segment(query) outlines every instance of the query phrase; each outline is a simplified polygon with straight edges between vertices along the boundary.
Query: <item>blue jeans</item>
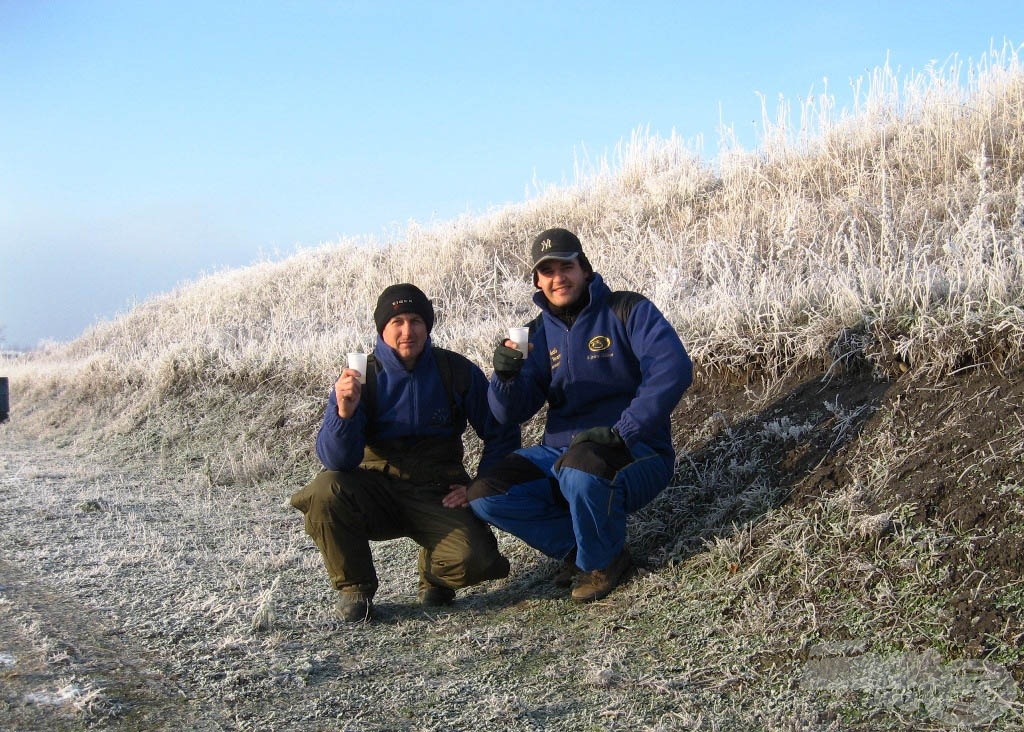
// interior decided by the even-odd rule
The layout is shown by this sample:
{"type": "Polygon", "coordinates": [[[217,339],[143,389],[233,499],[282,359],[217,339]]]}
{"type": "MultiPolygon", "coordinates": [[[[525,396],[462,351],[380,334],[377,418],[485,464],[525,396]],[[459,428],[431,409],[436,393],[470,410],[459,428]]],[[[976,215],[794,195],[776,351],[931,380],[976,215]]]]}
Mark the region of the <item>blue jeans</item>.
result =
{"type": "Polygon", "coordinates": [[[540,445],[516,451],[474,481],[469,490],[470,506],[476,516],[517,537],[552,558],[565,559],[576,549],[576,565],[584,571],[607,568],[625,547],[627,515],[645,506],[667,486],[672,474],[670,462],[643,443],[636,443],[630,451],[623,447],[611,448],[593,443],[582,443],[567,449],[540,445]]]}

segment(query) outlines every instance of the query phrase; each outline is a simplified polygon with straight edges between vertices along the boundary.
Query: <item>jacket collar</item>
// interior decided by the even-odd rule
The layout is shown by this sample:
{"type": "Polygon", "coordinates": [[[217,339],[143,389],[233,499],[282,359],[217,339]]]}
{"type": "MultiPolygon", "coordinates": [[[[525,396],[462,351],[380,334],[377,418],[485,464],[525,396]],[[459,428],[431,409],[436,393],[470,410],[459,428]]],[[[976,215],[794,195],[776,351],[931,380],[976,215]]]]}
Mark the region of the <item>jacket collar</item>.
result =
{"type": "MultiPolygon", "coordinates": [[[[393,373],[409,373],[393,349],[385,343],[379,334],[374,350],[374,355],[384,370],[393,373]]],[[[434,362],[432,340],[429,334],[424,349],[416,362],[412,372],[420,372],[429,367],[434,362]]]]}

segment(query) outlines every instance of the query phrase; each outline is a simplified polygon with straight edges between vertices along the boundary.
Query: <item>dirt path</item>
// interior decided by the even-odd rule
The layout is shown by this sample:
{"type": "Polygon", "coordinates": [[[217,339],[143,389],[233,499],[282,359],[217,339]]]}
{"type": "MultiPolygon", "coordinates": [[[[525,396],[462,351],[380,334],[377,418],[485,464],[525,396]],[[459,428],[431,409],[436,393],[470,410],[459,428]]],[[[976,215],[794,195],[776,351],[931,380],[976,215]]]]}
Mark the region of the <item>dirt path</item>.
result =
{"type": "Polygon", "coordinates": [[[11,729],[76,729],[85,721],[117,716],[138,730],[161,728],[161,718],[187,714],[180,691],[155,662],[146,649],[134,647],[114,623],[72,598],[58,594],[37,577],[31,577],[8,562],[0,561],[0,656],[3,660],[2,713],[12,721],[11,729]]]}
{"type": "Polygon", "coordinates": [[[28,730],[131,729],[245,730],[254,729],[467,729],[478,712],[467,703],[482,694],[500,699],[503,677],[480,679],[478,666],[461,664],[465,657],[492,656],[494,617],[477,618],[476,609],[500,612],[532,582],[530,572],[521,573],[515,594],[495,585],[466,592],[452,612],[426,613],[415,604],[415,546],[401,540],[374,546],[382,581],[378,596],[378,622],[364,628],[341,624],[332,616],[332,599],[317,552],[285,499],[295,486],[213,486],[201,471],[183,476],[162,474],[159,466],[114,468],[87,454],[23,439],[4,428],[0,479],[0,729],[28,730]],[[467,650],[464,639],[476,634],[483,639],[467,650]]]}
{"type": "MultiPolygon", "coordinates": [[[[0,695],[0,715],[9,729],[73,730],[111,721],[137,730],[162,729],[167,718],[179,718],[184,727],[197,720],[187,707],[183,693],[158,657],[137,638],[124,632],[125,620],[101,578],[114,570],[110,563],[117,554],[107,542],[110,535],[99,527],[114,504],[106,495],[107,485],[116,485],[122,495],[131,488],[123,474],[107,472],[81,455],[70,459],[67,452],[13,439],[6,440],[0,462],[0,600],[0,672],[4,681],[0,695]]],[[[126,586],[121,595],[132,591],[126,586]]]]}

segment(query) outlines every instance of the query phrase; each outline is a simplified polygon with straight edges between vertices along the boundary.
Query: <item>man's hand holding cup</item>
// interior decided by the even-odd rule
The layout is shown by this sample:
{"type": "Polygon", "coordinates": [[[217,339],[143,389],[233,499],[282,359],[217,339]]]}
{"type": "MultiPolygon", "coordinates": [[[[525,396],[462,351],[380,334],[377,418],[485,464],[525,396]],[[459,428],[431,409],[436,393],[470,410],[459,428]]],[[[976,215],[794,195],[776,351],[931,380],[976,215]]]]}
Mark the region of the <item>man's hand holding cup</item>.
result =
{"type": "Polygon", "coordinates": [[[349,367],[343,370],[335,385],[335,393],[338,405],[338,416],[345,419],[351,418],[354,414],[360,400],[362,385],[366,381],[367,353],[348,353],[348,359],[349,367]]]}
{"type": "Polygon", "coordinates": [[[493,362],[494,368],[499,377],[503,379],[510,379],[515,377],[521,369],[529,348],[528,337],[529,333],[528,328],[510,328],[508,339],[503,339],[494,351],[493,362]]]}

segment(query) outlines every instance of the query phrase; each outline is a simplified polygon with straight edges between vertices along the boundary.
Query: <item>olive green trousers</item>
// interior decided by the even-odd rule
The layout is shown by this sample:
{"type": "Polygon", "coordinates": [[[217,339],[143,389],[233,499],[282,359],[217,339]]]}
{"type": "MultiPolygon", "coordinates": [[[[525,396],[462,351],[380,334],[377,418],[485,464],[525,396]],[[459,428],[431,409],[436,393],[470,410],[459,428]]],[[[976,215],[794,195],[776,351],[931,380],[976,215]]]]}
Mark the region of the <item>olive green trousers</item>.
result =
{"type": "Polygon", "coordinates": [[[376,592],[378,581],[369,542],[409,537],[420,546],[419,561],[420,589],[433,585],[454,590],[509,575],[509,562],[499,551],[495,537],[488,526],[466,508],[446,508],[441,500],[449,491],[449,486],[438,484],[415,484],[378,471],[359,468],[347,472],[321,471],[312,482],[291,496],[291,505],[304,513],[306,531],[320,550],[332,585],[336,590],[357,589],[371,596],[376,592]]]}

